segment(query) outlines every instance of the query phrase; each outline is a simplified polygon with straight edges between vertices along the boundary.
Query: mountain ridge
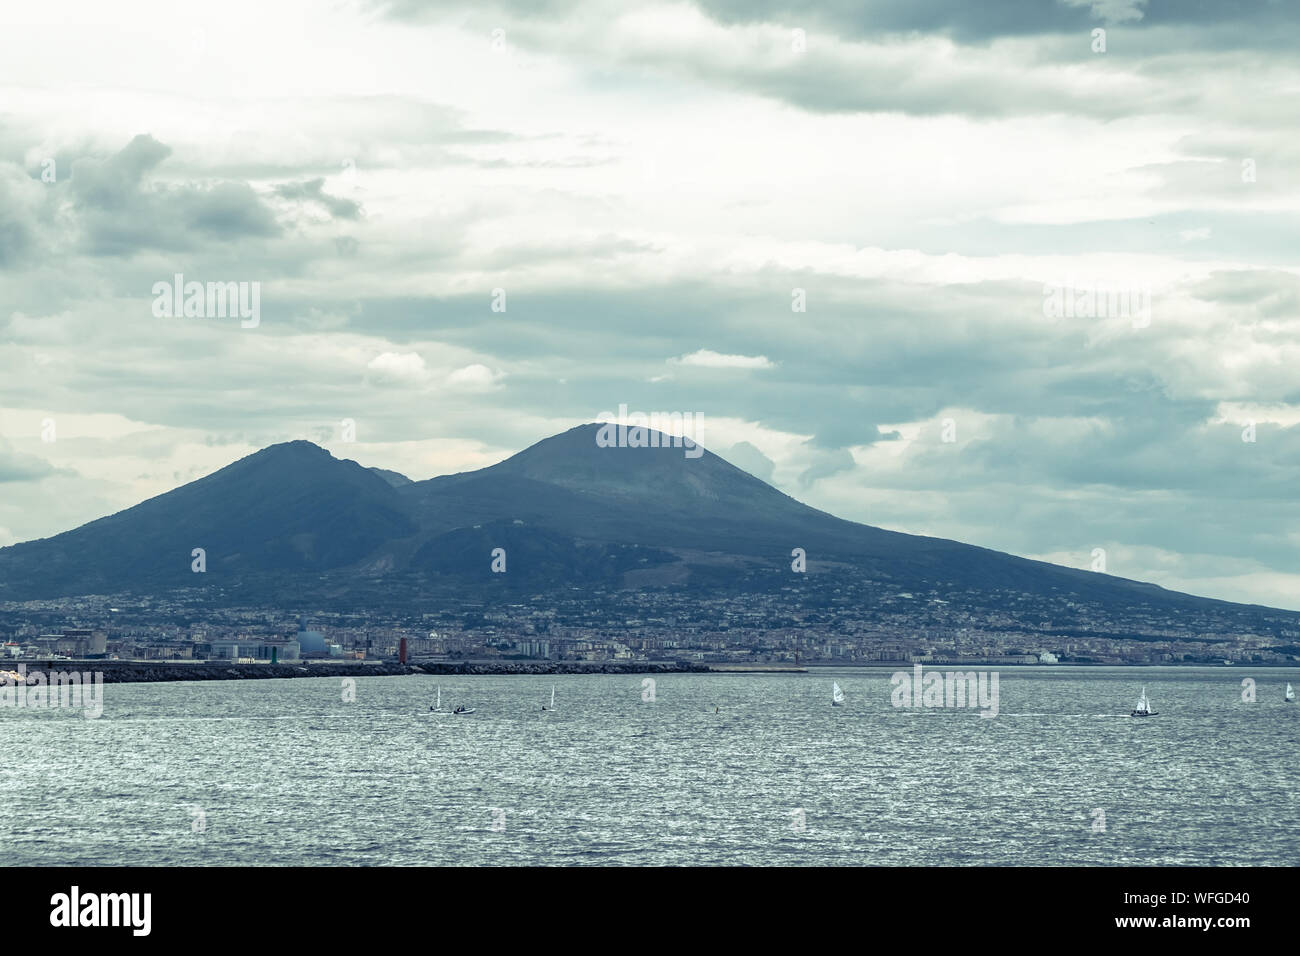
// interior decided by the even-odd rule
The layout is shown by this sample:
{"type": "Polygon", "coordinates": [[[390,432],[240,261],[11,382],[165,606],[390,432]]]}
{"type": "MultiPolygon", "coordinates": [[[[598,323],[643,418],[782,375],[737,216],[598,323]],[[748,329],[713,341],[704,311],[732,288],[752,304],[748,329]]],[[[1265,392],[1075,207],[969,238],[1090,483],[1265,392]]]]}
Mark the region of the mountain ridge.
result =
{"type": "Polygon", "coordinates": [[[907,534],[842,519],[805,504],[701,447],[696,458],[680,447],[601,447],[595,439],[603,425],[590,422],[549,437],[485,468],[419,480],[338,457],[305,439],[269,445],[195,481],[55,536],[0,548],[0,600],[220,585],[271,599],[318,585],[322,574],[342,594],[355,584],[408,574],[438,587],[507,585],[546,589],[594,582],[621,587],[662,580],[676,586],[781,588],[788,582],[793,550],[805,549],[810,579],[831,570],[907,590],[1004,591],[1059,598],[1062,591],[1090,601],[1196,608],[1225,607],[1297,613],[1175,592],[1149,583],[1028,559],[949,539],[907,534]],[[511,555],[507,576],[493,575],[488,556],[498,546],[511,555]],[[192,552],[202,547],[207,568],[202,577],[192,571],[192,552]]]}

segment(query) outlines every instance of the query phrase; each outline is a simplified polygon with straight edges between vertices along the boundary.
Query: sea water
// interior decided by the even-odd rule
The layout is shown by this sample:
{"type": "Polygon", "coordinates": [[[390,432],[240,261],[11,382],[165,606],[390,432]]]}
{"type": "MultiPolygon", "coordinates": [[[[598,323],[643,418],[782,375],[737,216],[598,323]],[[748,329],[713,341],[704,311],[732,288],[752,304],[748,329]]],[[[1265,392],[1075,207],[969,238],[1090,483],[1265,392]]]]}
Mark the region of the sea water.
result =
{"type": "Polygon", "coordinates": [[[1276,669],[1000,667],[1000,712],[991,720],[968,708],[898,708],[891,703],[891,668],[764,674],[636,675],[357,677],[353,700],[342,678],[106,685],[103,716],[89,720],[78,710],[0,709],[0,836],[9,865],[429,865],[886,865],[1293,865],[1300,860],[1300,807],[1296,759],[1300,705],[1282,702],[1286,680],[1300,685],[1300,671],[1276,669]],[[1159,716],[1133,720],[1128,715],[1144,684],[1159,716]],[[831,707],[832,679],[845,690],[845,706],[831,707]],[[1257,681],[1256,701],[1242,700],[1245,677],[1257,681]],[[429,712],[441,684],[444,713],[429,712]],[[468,717],[449,713],[459,703],[477,710],[468,717]],[[557,710],[542,710],[555,686],[557,710]]]}

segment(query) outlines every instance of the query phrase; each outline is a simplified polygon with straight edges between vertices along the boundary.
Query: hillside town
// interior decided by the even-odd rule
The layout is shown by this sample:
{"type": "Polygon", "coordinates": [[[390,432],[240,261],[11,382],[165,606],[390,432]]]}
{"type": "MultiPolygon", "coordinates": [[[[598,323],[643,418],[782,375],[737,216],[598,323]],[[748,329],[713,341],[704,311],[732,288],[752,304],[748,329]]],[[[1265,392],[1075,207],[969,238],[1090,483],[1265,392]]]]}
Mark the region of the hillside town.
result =
{"type": "Polygon", "coordinates": [[[1055,607],[1019,607],[1014,595],[874,593],[868,601],[834,593],[793,588],[778,593],[701,595],[682,591],[611,589],[508,596],[499,602],[464,599],[435,609],[359,610],[215,607],[183,593],[147,598],[92,596],[0,605],[0,651],[9,659],[103,659],[165,661],[380,661],[397,659],[404,640],[408,659],[438,661],[546,660],[591,662],[674,661],[767,665],[862,665],[922,662],[973,662],[1005,664],[1288,664],[1300,659],[1300,638],[1291,615],[1280,611],[1275,621],[1263,608],[1255,630],[1231,630],[1209,610],[1203,617],[1129,608],[1118,622],[1102,608],[1064,599],[1055,607]]]}

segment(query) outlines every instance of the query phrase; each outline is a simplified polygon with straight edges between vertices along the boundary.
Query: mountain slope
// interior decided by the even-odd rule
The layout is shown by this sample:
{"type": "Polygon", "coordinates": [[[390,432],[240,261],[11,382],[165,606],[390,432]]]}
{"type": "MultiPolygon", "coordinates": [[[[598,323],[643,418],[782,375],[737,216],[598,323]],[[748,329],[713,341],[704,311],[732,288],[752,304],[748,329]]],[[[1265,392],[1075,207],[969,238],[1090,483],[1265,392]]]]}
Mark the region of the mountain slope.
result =
{"type": "Polygon", "coordinates": [[[239,588],[241,599],[276,601],[327,589],[333,599],[366,592],[370,601],[390,585],[420,594],[443,585],[456,595],[468,588],[568,589],[585,583],[630,587],[659,584],[770,592],[837,574],[856,585],[871,581],[892,591],[941,591],[986,596],[989,607],[1013,594],[1057,600],[1071,596],[1108,606],[1177,609],[1246,607],[1172,592],[1149,584],[1029,560],[949,540],[903,534],[839,519],[801,503],[707,451],[692,459],[679,447],[601,447],[596,440],[601,425],[587,424],[546,439],[487,469],[413,482],[394,472],[339,460],[307,441],[275,445],[167,494],[55,537],[0,549],[0,600],[218,585],[239,588]],[[809,574],[790,573],[791,551],[805,550],[809,574]],[[508,574],[492,574],[491,552],[506,549],[508,574]],[[206,549],[207,573],[191,573],[193,548],[206,549]]]}
{"type": "MultiPolygon", "coordinates": [[[[1031,593],[1063,588],[1089,599],[1197,606],[1220,603],[1138,582],[1018,557],[945,539],[903,534],[843,520],[803,504],[709,452],[688,460],[680,447],[602,448],[595,441],[600,425],[586,424],[542,441],[499,463],[477,471],[416,482],[401,489],[425,530],[443,534],[461,526],[513,520],[530,524],[574,543],[635,545],[678,554],[688,572],[672,576],[679,583],[692,580],[691,570],[702,571],[712,585],[738,576],[745,563],[788,569],[793,548],[803,548],[813,566],[829,563],[851,567],[873,578],[895,580],[904,588],[942,587],[1015,589],[1031,593]],[[714,555],[730,556],[731,576],[720,570],[714,555]]],[[[452,551],[438,562],[445,572],[481,578],[489,569],[480,543],[462,548],[450,538],[441,546],[452,551]]],[[[570,581],[588,580],[576,567],[570,581]]]]}
{"type": "Polygon", "coordinates": [[[351,461],[340,461],[310,442],[296,441],[269,447],[202,478],[131,508],[59,535],[0,549],[0,598],[8,599],[232,582],[248,575],[317,572],[355,563],[390,539],[416,532],[404,503],[388,480],[351,461]],[[206,570],[203,576],[191,570],[196,547],[205,550],[206,570]]]}

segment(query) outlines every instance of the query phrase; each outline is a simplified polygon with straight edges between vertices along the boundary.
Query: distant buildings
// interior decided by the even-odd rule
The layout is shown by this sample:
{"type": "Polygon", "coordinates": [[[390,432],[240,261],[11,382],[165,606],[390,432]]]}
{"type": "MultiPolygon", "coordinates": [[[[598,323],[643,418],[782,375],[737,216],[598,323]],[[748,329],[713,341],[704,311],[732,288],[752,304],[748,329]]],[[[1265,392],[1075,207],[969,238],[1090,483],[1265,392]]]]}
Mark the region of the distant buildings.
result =
{"type": "MultiPolygon", "coordinates": [[[[253,652],[250,656],[259,661],[267,661],[280,662],[300,659],[300,646],[298,640],[290,638],[263,640],[254,645],[253,652]]],[[[324,652],[318,656],[326,656],[324,652]]],[[[322,653],[324,648],[322,639],[322,653]]]]}
{"type": "Polygon", "coordinates": [[[551,645],[549,641],[527,640],[515,642],[512,649],[514,654],[530,658],[549,658],[551,654],[551,645]]]}
{"type": "Polygon", "coordinates": [[[214,640],[209,642],[209,655],[210,659],[227,660],[237,660],[239,656],[239,640],[214,640]]]}
{"type": "MultiPolygon", "coordinates": [[[[237,661],[244,660],[267,661],[283,661],[296,660],[300,658],[299,642],[294,639],[218,639],[207,642],[206,646],[208,659],[237,661]]],[[[205,645],[199,645],[199,653],[202,654],[205,645]]]]}
{"type": "Polygon", "coordinates": [[[1007,590],[991,593],[938,589],[905,597],[890,586],[847,577],[815,590],[798,581],[775,592],[733,594],[666,589],[585,588],[535,594],[523,603],[491,603],[470,596],[415,606],[398,594],[392,606],[313,611],[314,630],[302,619],[295,627],[283,608],[258,605],[215,607],[205,595],[169,595],[131,603],[94,597],[0,605],[0,660],[103,656],[123,660],[293,661],[299,659],[385,660],[395,658],[403,640],[413,661],[519,659],[566,661],[694,660],[724,662],[866,665],[918,662],[1035,664],[1288,663],[1300,660],[1300,633],[1284,611],[1247,625],[1211,611],[1167,612],[1159,608],[1115,609],[1068,594],[1058,599],[1032,598],[1007,590]],[[68,620],[79,626],[58,630],[68,620]]]}
{"type": "Polygon", "coordinates": [[[5,645],[8,656],[61,657],[84,659],[105,656],[107,639],[104,632],[92,629],[72,628],[57,634],[44,634],[37,637],[26,647],[21,646],[17,654],[12,649],[16,642],[5,645]]]}

